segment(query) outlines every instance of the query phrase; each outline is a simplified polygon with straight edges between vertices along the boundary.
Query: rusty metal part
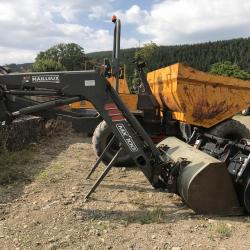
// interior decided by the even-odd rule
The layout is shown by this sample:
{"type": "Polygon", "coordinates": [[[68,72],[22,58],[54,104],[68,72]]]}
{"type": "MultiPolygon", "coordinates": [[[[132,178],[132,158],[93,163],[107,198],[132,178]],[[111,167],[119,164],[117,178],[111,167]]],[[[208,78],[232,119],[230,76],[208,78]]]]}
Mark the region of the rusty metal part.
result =
{"type": "Polygon", "coordinates": [[[148,81],[153,93],[162,109],[168,108],[172,113],[172,118],[189,124],[200,126],[207,128],[211,127],[226,119],[230,118],[242,110],[250,106],[250,81],[246,81],[234,78],[215,75],[203,72],[200,71],[179,63],[153,71],[148,73],[147,78],[148,81]]]}

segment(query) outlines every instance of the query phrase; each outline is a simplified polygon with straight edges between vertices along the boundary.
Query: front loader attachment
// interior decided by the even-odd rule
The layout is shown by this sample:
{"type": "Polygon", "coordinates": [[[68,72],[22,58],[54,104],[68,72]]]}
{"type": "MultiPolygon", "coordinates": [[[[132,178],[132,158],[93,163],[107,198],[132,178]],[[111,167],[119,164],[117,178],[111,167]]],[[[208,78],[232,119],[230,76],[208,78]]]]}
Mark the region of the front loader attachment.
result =
{"type": "Polygon", "coordinates": [[[243,210],[240,205],[237,196],[233,183],[227,169],[226,164],[199,150],[185,143],[174,137],[170,137],[160,142],[158,146],[167,146],[168,150],[165,153],[176,162],[184,158],[188,164],[184,167],[180,167],[177,179],[177,194],[181,196],[188,206],[197,213],[202,214],[233,215],[239,215],[243,213],[243,210]]]}

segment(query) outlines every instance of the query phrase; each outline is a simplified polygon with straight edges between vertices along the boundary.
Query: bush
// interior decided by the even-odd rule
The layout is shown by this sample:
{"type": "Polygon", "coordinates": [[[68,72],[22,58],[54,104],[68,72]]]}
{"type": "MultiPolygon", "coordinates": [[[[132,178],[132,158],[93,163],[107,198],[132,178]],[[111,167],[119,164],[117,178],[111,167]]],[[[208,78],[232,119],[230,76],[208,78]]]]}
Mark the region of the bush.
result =
{"type": "Polygon", "coordinates": [[[210,68],[209,72],[215,74],[232,77],[239,78],[245,80],[246,80],[250,79],[250,73],[241,69],[237,64],[233,64],[233,63],[229,61],[224,61],[226,62],[220,62],[213,64],[210,68]]]}

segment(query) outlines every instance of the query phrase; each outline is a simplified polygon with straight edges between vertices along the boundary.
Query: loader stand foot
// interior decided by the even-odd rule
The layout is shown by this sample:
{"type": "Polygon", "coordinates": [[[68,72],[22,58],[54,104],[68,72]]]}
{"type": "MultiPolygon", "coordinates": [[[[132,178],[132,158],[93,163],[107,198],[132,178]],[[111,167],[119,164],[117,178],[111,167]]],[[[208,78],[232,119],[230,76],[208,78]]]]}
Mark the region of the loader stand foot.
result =
{"type": "Polygon", "coordinates": [[[86,202],[92,193],[94,192],[101,182],[111,169],[114,164],[120,153],[123,149],[124,148],[120,148],[110,162],[107,166],[106,168],[98,179],[94,184],[90,190],[86,195],[84,198],[84,202],[86,202]]]}
{"type": "Polygon", "coordinates": [[[114,142],[115,136],[113,136],[103,151],[99,158],[98,158],[96,162],[93,166],[91,170],[87,176],[86,175],[86,179],[89,179],[90,177],[94,172],[102,160],[105,154],[109,149],[113,142],[114,142]]]}

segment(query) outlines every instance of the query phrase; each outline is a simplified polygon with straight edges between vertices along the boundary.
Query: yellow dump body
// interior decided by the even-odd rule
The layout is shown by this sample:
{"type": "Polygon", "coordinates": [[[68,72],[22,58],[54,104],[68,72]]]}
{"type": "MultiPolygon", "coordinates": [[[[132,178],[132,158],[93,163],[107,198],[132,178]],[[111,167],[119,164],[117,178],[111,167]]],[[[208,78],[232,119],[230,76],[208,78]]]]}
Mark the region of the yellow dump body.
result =
{"type": "Polygon", "coordinates": [[[172,118],[187,123],[208,128],[224,120],[233,116],[250,105],[250,81],[246,81],[235,78],[219,76],[202,72],[182,64],[179,63],[147,73],[147,79],[154,94],[162,108],[167,107],[172,111],[172,118]]]}
{"type": "MultiPolygon", "coordinates": [[[[119,95],[122,100],[130,110],[137,110],[137,108],[138,96],[136,95],[130,94],[129,90],[128,85],[125,79],[119,79],[119,95]]],[[[70,104],[70,108],[73,109],[94,109],[93,105],[90,102],[86,101],[82,101],[80,102],[76,102],[72,104],[70,104]]],[[[111,76],[113,77],[107,78],[107,79],[112,86],[114,87],[115,85],[115,77],[111,76]]]]}

